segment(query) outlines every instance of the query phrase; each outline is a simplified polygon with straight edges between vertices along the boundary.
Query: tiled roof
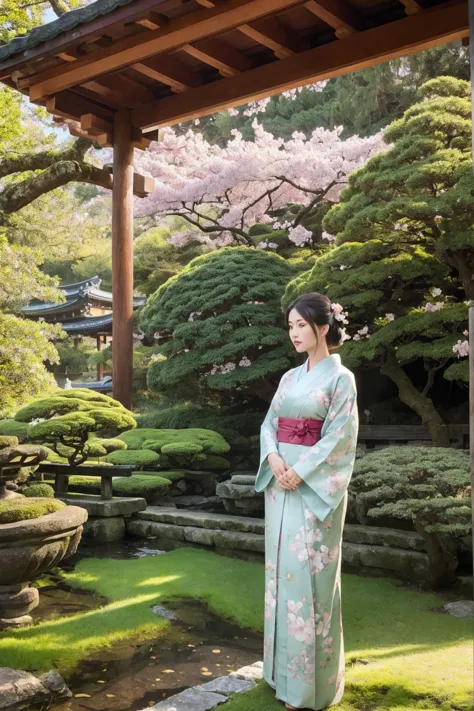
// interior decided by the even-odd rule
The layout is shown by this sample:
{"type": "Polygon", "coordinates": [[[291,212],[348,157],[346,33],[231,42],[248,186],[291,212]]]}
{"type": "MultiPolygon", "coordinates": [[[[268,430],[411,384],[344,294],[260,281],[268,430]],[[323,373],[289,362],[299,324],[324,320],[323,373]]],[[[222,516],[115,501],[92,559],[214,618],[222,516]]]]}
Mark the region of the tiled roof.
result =
{"type": "Polygon", "coordinates": [[[26,35],[17,37],[7,44],[0,48],[0,62],[5,60],[11,56],[33,48],[79,26],[94,20],[101,16],[106,15],[123,6],[129,5],[135,0],[97,0],[89,5],[66,13],[57,19],[51,22],[35,28],[26,35]]]}

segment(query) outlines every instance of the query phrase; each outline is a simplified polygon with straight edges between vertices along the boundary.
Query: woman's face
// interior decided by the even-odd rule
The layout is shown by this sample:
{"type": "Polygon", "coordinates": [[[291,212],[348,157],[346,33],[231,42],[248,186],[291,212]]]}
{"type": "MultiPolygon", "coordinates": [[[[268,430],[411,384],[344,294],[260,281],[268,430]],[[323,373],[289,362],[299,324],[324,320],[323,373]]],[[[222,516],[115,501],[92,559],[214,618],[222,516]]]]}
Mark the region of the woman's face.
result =
{"type": "MultiPolygon", "coordinates": [[[[289,331],[289,335],[294,345],[297,352],[301,352],[314,351],[318,345],[318,341],[314,332],[311,326],[294,307],[290,312],[288,320],[289,331]]],[[[317,327],[319,333],[321,337],[320,327],[317,327]]]]}

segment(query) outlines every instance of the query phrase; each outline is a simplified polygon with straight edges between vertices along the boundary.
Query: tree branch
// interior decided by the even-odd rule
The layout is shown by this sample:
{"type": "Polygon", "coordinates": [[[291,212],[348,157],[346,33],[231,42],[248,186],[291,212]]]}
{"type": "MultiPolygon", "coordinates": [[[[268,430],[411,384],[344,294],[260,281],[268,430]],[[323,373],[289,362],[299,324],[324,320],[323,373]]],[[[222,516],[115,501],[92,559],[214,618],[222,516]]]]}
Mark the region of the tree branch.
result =
{"type": "Polygon", "coordinates": [[[54,164],[40,174],[34,175],[20,182],[8,186],[0,195],[0,225],[6,223],[6,216],[19,210],[32,202],[40,196],[70,182],[88,182],[106,188],[112,188],[113,177],[110,173],[88,163],[71,161],[61,161],[54,164]]]}
{"type": "Polygon", "coordinates": [[[64,14],[70,11],[70,8],[65,0],[49,0],[49,3],[52,9],[57,16],[60,17],[64,14]]]}
{"type": "Polygon", "coordinates": [[[83,161],[87,152],[93,143],[88,139],[80,138],[67,148],[60,151],[52,150],[10,156],[0,159],[0,178],[13,174],[36,170],[43,170],[61,161],[83,161]]]}

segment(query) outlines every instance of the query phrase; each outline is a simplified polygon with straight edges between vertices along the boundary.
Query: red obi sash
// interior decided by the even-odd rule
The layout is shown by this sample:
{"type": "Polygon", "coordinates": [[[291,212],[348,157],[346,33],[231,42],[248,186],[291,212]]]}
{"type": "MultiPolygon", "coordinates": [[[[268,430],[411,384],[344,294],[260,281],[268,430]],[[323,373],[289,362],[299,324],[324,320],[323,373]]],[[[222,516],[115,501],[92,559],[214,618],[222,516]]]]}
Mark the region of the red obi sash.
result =
{"type": "Polygon", "coordinates": [[[311,446],[317,443],[321,438],[321,432],[324,421],[306,418],[292,418],[278,417],[278,431],[277,438],[279,442],[311,446]]]}

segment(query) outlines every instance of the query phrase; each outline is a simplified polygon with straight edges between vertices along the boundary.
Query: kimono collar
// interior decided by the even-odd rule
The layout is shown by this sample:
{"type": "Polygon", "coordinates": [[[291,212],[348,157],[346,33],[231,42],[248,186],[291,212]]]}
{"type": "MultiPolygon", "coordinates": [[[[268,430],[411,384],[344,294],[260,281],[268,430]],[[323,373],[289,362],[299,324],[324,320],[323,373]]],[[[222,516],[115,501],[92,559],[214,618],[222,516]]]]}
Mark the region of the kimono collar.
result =
{"type": "Polygon", "coordinates": [[[302,376],[314,376],[319,377],[325,373],[325,372],[330,370],[341,365],[341,360],[340,355],[336,354],[328,356],[320,361],[308,371],[309,358],[308,357],[302,367],[303,371],[302,376]]]}

